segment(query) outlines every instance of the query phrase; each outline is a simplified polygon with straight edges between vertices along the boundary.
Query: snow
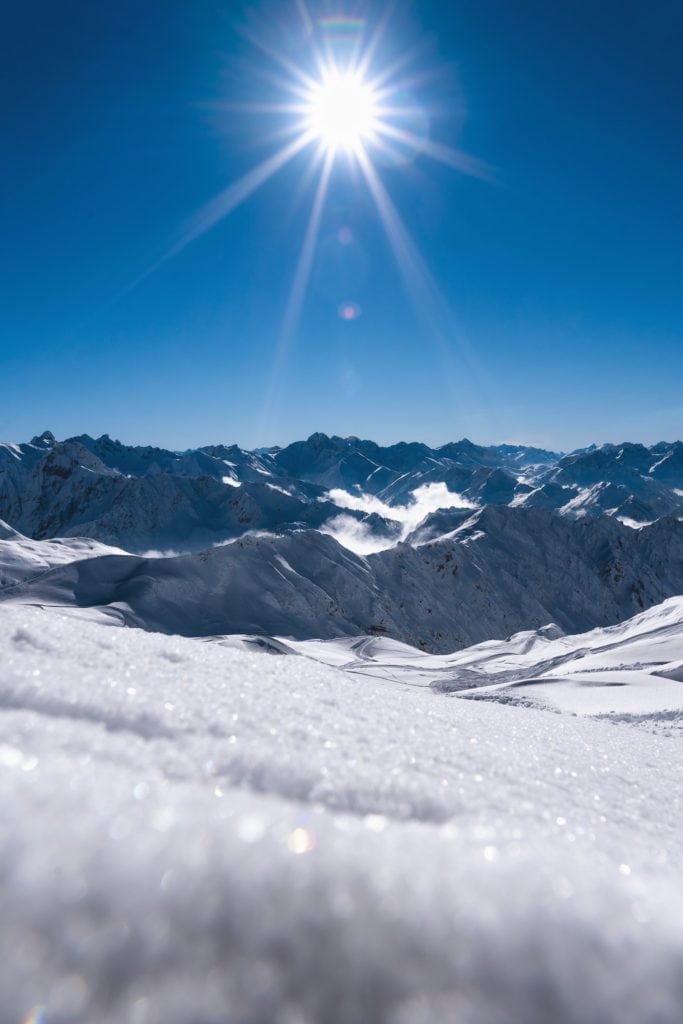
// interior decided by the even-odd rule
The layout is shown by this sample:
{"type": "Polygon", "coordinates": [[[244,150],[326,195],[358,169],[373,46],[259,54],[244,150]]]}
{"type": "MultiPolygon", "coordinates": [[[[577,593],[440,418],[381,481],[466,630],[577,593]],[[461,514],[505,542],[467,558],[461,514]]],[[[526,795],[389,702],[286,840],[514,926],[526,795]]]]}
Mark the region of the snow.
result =
{"type": "Polygon", "coordinates": [[[680,684],[643,671],[631,670],[584,672],[563,676],[558,674],[550,677],[480,689],[470,695],[482,700],[485,696],[507,701],[531,702],[572,714],[615,715],[623,719],[638,720],[652,728],[663,722],[665,731],[683,724],[683,688],[680,684]]]}
{"type": "Polygon", "coordinates": [[[53,567],[89,559],[99,555],[116,554],[126,554],[120,549],[110,547],[88,538],[58,538],[42,541],[35,541],[23,536],[0,520],[0,588],[4,589],[38,577],[53,567]]]}
{"type": "MultiPolygon", "coordinates": [[[[488,641],[449,655],[427,654],[408,645],[383,637],[360,637],[326,641],[274,639],[278,651],[296,653],[355,674],[390,680],[412,686],[421,686],[466,697],[541,706],[580,715],[611,715],[654,730],[670,733],[683,725],[683,604],[683,596],[669,600],[617,626],[568,637],[551,624],[538,631],[523,631],[504,641],[488,641]]],[[[251,642],[246,637],[221,641],[243,647],[251,642]]]]}
{"type": "MultiPolygon", "coordinates": [[[[0,776],[5,826],[0,834],[0,979],[2,1023],[44,1017],[51,1024],[221,1024],[386,1022],[390,1024],[580,1024],[679,1024],[683,1010],[683,916],[680,739],[593,717],[452,695],[410,682],[406,666],[434,658],[380,637],[319,643],[285,658],[235,648],[249,640],[205,640],[157,635],[115,625],[113,610],[42,608],[5,604],[0,609],[0,776]],[[404,666],[402,681],[341,670],[315,661],[329,649],[337,659],[367,656],[404,666]]],[[[450,669],[478,671],[484,678],[565,656],[559,686],[582,657],[593,675],[615,660],[680,662],[680,598],[617,627],[572,639],[551,628],[453,654],[450,669]]]]}
{"type": "MultiPolygon", "coordinates": [[[[555,640],[532,634],[519,634],[528,638],[525,651],[510,654],[507,649],[514,648],[516,638],[505,644],[484,644],[478,649],[491,648],[489,657],[476,658],[474,647],[468,669],[475,665],[482,673],[481,678],[505,677],[505,682],[459,694],[475,698],[537,704],[578,715],[606,715],[668,733],[683,728],[683,596],[669,600],[619,625],[572,637],[562,637],[555,640]]],[[[449,668],[468,657],[468,651],[450,661],[449,668]]]]}
{"type": "Polygon", "coordinates": [[[635,529],[639,529],[645,526],[652,525],[652,521],[637,521],[628,517],[622,516],[617,516],[618,520],[624,525],[630,528],[635,529]]]}

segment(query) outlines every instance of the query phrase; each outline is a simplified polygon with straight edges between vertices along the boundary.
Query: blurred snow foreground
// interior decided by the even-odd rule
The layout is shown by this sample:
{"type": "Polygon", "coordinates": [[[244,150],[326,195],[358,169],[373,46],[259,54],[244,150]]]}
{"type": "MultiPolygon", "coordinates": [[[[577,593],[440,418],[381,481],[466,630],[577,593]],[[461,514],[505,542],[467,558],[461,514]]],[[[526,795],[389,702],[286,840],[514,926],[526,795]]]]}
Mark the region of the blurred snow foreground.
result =
{"type": "Polygon", "coordinates": [[[673,599],[624,626],[570,639],[545,631],[437,659],[380,641],[364,657],[345,640],[325,645],[264,645],[299,655],[271,658],[235,638],[222,642],[158,635],[120,626],[102,611],[3,605],[0,616],[0,780],[3,809],[0,856],[0,1022],[131,1024],[338,1024],[349,1022],[522,1024],[667,1024],[683,1020],[683,922],[680,733],[683,599],[673,599]],[[470,689],[452,694],[459,670],[470,689]]]}

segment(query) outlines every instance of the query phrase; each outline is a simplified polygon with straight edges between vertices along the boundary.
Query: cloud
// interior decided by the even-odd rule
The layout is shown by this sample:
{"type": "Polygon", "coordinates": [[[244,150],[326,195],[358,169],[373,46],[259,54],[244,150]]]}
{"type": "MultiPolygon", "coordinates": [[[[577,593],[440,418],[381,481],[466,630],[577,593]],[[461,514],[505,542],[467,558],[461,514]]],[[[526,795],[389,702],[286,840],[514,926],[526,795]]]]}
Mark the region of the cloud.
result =
{"type": "Polygon", "coordinates": [[[381,535],[373,532],[367,524],[343,513],[328,521],[320,527],[320,532],[332,536],[341,544],[355,553],[363,556],[387,549],[395,544],[399,538],[386,533],[381,535]]]}
{"type": "Polygon", "coordinates": [[[151,559],[174,558],[188,553],[188,549],[177,549],[169,548],[167,549],[150,549],[140,552],[140,557],[151,559]]]}
{"type": "Polygon", "coordinates": [[[477,508],[478,506],[457,492],[450,492],[445,482],[423,484],[411,492],[411,501],[404,505],[390,506],[375,496],[366,494],[352,494],[342,489],[331,489],[326,496],[338,507],[377,515],[401,525],[398,533],[388,531],[382,534],[372,530],[368,525],[347,515],[341,514],[330,520],[321,528],[321,532],[331,535],[341,544],[358,554],[365,555],[390,548],[406,538],[428,514],[444,508],[477,508]]]}

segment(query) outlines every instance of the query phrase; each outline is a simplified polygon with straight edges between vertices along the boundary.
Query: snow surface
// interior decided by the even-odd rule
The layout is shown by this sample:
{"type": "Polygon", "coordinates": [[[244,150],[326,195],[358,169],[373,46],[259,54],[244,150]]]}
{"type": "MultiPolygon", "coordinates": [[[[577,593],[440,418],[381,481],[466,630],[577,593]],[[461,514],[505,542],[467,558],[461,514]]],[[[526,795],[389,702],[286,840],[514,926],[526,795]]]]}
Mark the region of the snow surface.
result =
{"type": "MultiPolygon", "coordinates": [[[[449,695],[431,688],[344,672],[297,655],[277,657],[202,640],[157,635],[115,625],[95,609],[50,609],[4,604],[0,609],[0,784],[4,811],[0,842],[0,1022],[44,1019],[51,1024],[264,1024],[357,1024],[509,1024],[678,1024],[683,1016],[683,916],[680,740],[609,721],[449,695]]],[[[669,601],[646,620],[594,636],[592,673],[609,651],[645,643],[650,658],[656,630],[668,665],[681,606],[669,601]]],[[[531,665],[577,648],[553,629],[470,650],[471,671],[528,658],[531,665]]],[[[377,639],[377,651],[410,661],[409,648],[377,639]]]]}

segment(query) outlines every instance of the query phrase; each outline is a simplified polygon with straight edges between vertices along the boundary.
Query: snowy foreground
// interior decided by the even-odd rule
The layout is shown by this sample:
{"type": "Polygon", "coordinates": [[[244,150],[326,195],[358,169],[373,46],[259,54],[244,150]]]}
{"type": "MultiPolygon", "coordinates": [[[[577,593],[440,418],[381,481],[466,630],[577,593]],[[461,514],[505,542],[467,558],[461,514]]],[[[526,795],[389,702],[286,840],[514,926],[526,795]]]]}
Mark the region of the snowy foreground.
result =
{"type": "Polygon", "coordinates": [[[673,727],[680,713],[683,599],[674,599],[621,627],[567,639],[552,629],[435,658],[383,640],[298,645],[301,656],[270,656],[241,640],[211,641],[158,635],[120,626],[102,611],[5,605],[0,608],[0,778],[3,812],[0,857],[0,1021],[93,1022],[100,1024],[299,1024],[384,1021],[394,1024],[584,1024],[678,1024],[683,1018],[683,917],[680,737],[673,727]]]}

